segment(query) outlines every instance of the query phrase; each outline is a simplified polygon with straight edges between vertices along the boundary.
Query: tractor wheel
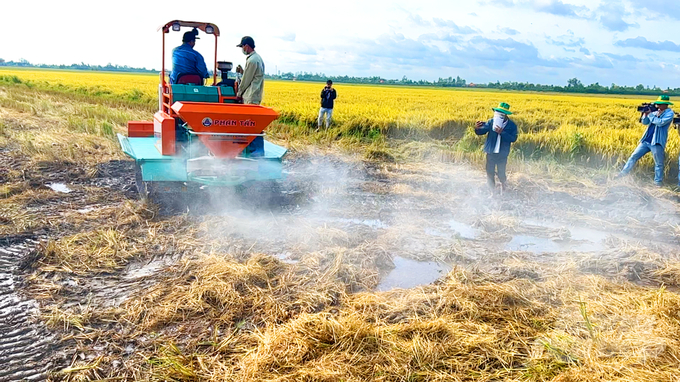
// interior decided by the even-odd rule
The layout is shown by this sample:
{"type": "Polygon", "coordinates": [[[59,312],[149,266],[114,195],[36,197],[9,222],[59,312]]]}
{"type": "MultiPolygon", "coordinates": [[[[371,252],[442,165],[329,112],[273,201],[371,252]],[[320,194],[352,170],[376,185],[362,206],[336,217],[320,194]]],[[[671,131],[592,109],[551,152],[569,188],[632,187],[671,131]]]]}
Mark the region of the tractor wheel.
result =
{"type": "Polygon", "coordinates": [[[272,180],[270,181],[264,181],[248,182],[237,187],[237,192],[243,200],[246,200],[248,204],[257,208],[264,209],[271,209],[281,206],[282,202],[282,191],[279,183],[272,180]]]}
{"type": "Polygon", "coordinates": [[[148,201],[150,192],[149,191],[149,186],[148,182],[143,181],[142,174],[141,166],[137,163],[135,166],[135,176],[136,186],[140,199],[144,201],[148,201]]]}
{"type": "Polygon", "coordinates": [[[137,163],[135,174],[136,187],[141,201],[158,205],[162,211],[169,212],[185,211],[191,199],[188,194],[186,185],[182,182],[163,182],[143,181],[141,167],[137,163]]]}
{"type": "Polygon", "coordinates": [[[188,185],[184,182],[176,182],[144,182],[148,195],[148,200],[158,206],[162,214],[171,214],[182,213],[199,208],[204,199],[201,194],[201,190],[197,187],[188,185]]]}

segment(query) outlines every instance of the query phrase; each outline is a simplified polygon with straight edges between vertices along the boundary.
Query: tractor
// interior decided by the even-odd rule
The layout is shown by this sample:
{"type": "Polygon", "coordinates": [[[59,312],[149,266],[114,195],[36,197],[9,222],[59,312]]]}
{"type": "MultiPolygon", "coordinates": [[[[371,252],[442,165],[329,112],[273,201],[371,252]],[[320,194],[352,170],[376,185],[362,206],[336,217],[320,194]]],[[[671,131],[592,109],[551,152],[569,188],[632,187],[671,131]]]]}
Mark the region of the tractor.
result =
{"type": "Polygon", "coordinates": [[[287,150],[264,139],[267,126],[278,118],[278,113],[270,108],[258,105],[241,104],[237,98],[238,82],[229,78],[229,72],[232,68],[232,62],[217,61],[217,44],[220,33],[218,26],[211,23],[173,20],[160,27],[162,37],[163,55],[158,94],[158,110],[151,121],[128,121],[128,135],[117,134],[123,151],[136,162],[136,185],[141,198],[156,201],[162,197],[208,187],[242,186],[262,182],[273,182],[283,177],[282,160],[287,150]],[[203,85],[203,79],[196,75],[182,76],[173,84],[166,77],[165,54],[166,33],[178,32],[183,28],[193,28],[215,37],[215,55],[211,85],[203,85]],[[219,70],[221,74],[221,81],[216,77],[219,70]]]}

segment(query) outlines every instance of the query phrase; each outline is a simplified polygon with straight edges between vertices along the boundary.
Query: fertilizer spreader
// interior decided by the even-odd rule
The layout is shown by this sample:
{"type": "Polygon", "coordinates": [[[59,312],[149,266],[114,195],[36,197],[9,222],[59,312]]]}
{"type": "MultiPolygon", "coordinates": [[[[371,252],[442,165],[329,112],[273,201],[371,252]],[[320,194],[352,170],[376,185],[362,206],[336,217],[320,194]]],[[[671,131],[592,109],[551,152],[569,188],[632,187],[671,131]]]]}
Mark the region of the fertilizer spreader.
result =
{"type": "Polygon", "coordinates": [[[236,186],[251,182],[276,180],[282,178],[282,159],[287,150],[264,139],[264,130],[279,116],[274,110],[260,105],[249,105],[237,103],[237,81],[228,78],[232,66],[231,62],[217,61],[217,40],[220,33],[216,24],[175,20],[159,28],[163,37],[163,57],[159,88],[159,110],[153,115],[153,121],[128,121],[128,136],[117,134],[122,150],[135,161],[137,187],[142,198],[153,198],[159,194],[203,186],[236,186]],[[182,76],[173,84],[166,80],[165,63],[165,36],[172,31],[178,32],[183,27],[193,28],[215,36],[215,55],[212,86],[203,86],[203,79],[196,75],[182,76]],[[217,70],[221,71],[221,82],[217,82],[217,70]]]}

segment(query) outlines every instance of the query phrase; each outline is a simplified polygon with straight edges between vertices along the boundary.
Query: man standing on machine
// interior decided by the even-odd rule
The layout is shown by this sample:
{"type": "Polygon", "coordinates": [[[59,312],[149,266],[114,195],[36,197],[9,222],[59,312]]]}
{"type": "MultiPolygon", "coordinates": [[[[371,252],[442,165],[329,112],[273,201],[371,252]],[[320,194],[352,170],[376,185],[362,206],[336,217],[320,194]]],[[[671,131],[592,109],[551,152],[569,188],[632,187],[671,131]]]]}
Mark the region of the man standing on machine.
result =
{"type": "Polygon", "coordinates": [[[261,57],[254,49],[255,45],[253,38],[249,36],[244,36],[237,47],[242,48],[243,55],[247,55],[245,67],[243,71],[243,75],[238,88],[237,99],[246,104],[260,104],[262,100],[263,94],[265,66],[261,57]]]}

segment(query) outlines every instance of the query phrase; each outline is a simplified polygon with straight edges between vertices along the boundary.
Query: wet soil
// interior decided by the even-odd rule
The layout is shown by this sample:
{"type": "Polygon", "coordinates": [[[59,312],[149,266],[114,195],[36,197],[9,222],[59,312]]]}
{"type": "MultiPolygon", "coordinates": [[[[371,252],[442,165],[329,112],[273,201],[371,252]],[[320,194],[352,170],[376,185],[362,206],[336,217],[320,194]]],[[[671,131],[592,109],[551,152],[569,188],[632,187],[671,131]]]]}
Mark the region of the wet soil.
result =
{"type": "Polygon", "coordinates": [[[22,259],[29,257],[31,251],[40,243],[41,237],[32,235],[17,235],[0,237],[0,366],[0,381],[44,380],[49,372],[60,364],[67,364],[63,358],[60,363],[56,350],[58,341],[58,336],[47,329],[38,316],[39,308],[37,303],[22,293],[22,259]]]}
{"type": "MultiPolygon", "coordinates": [[[[460,165],[438,163],[418,164],[392,164],[361,162],[350,157],[292,157],[286,161],[286,179],[269,185],[247,185],[243,188],[198,190],[181,209],[166,209],[164,219],[183,216],[201,227],[202,240],[218,243],[215,251],[232,254],[237,259],[246,259],[255,252],[269,255],[293,267],[304,264],[312,255],[341,253],[366,277],[348,280],[349,291],[382,291],[431,284],[456,267],[493,274],[500,280],[518,278],[541,281],[563,268],[575,272],[601,274],[616,280],[631,281],[647,285],[662,285],[653,275],[668,262],[677,261],[679,225],[678,204],[673,195],[624,182],[599,181],[600,185],[588,187],[576,181],[551,180],[547,175],[532,177],[519,174],[511,175],[511,187],[506,193],[493,195],[485,188],[483,171],[460,165]]],[[[95,226],[69,224],[63,217],[69,214],[89,215],[98,209],[136,198],[133,163],[129,161],[113,161],[100,164],[94,174],[70,168],[68,164],[48,164],[27,174],[27,182],[44,188],[51,196],[28,203],[27,211],[53,220],[36,231],[0,241],[0,283],[9,286],[1,301],[0,319],[4,320],[0,336],[0,364],[13,365],[0,378],[32,378],[38,380],[46,378],[45,371],[68,366],[68,360],[81,356],[70,342],[57,342],[58,336],[44,327],[37,318],[38,304],[22,293],[20,264],[28,273],[31,268],[30,253],[40,240],[57,238],[95,226]],[[92,197],[104,193],[107,197],[92,197]]],[[[53,278],[60,289],[60,309],[75,310],[84,304],[94,309],[115,309],[161,279],[157,276],[181,259],[181,254],[166,250],[135,259],[117,271],[85,278],[62,276],[53,278]]],[[[92,344],[96,348],[86,357],[113,356],[125,357],[135,351],[135,345],[120,350],[92,344]]]]}
{"type": "MultiPolygon", "coordinates": [[[[75,354],[71,343],[61,341],[59,332],[47,328],[40,314],[40,303],[26,293],[26,282],[35,266],[35,260],[41,256],[36,251],[47,242],[97,225],[96,221],[85,225],[74,224],[68,216],[74,214],[85,214],[103,206],[112,206],[127,198],[137,198],[133,183],[134,175],[130,176],[131,163],[127,161],[113,161],[99,164],[95,173],[91,174],[71,162],[42,162],[35,166],[29,166],[29,159],[5,148],[0,154],[0,163],[3,167],[0,173],[0,185],[9,185],[8,197],[26,192],[35,193],[21,207],[20,218],[31,221],[26,231],[0,235],[0,366],[0,381],[47,380],[51,372],[68,366],[75,354]]],[[[17,231],[14,216],[5,215],[0,217],[0,227],[5,232],[17,231]]],[[[110,299],[102,292],[102,300],[110,299]]],[[[74,299],[71,304],[83,302],[74,299]]],[[[120,283],[122,291],[125,283],[120,283]]]]}

